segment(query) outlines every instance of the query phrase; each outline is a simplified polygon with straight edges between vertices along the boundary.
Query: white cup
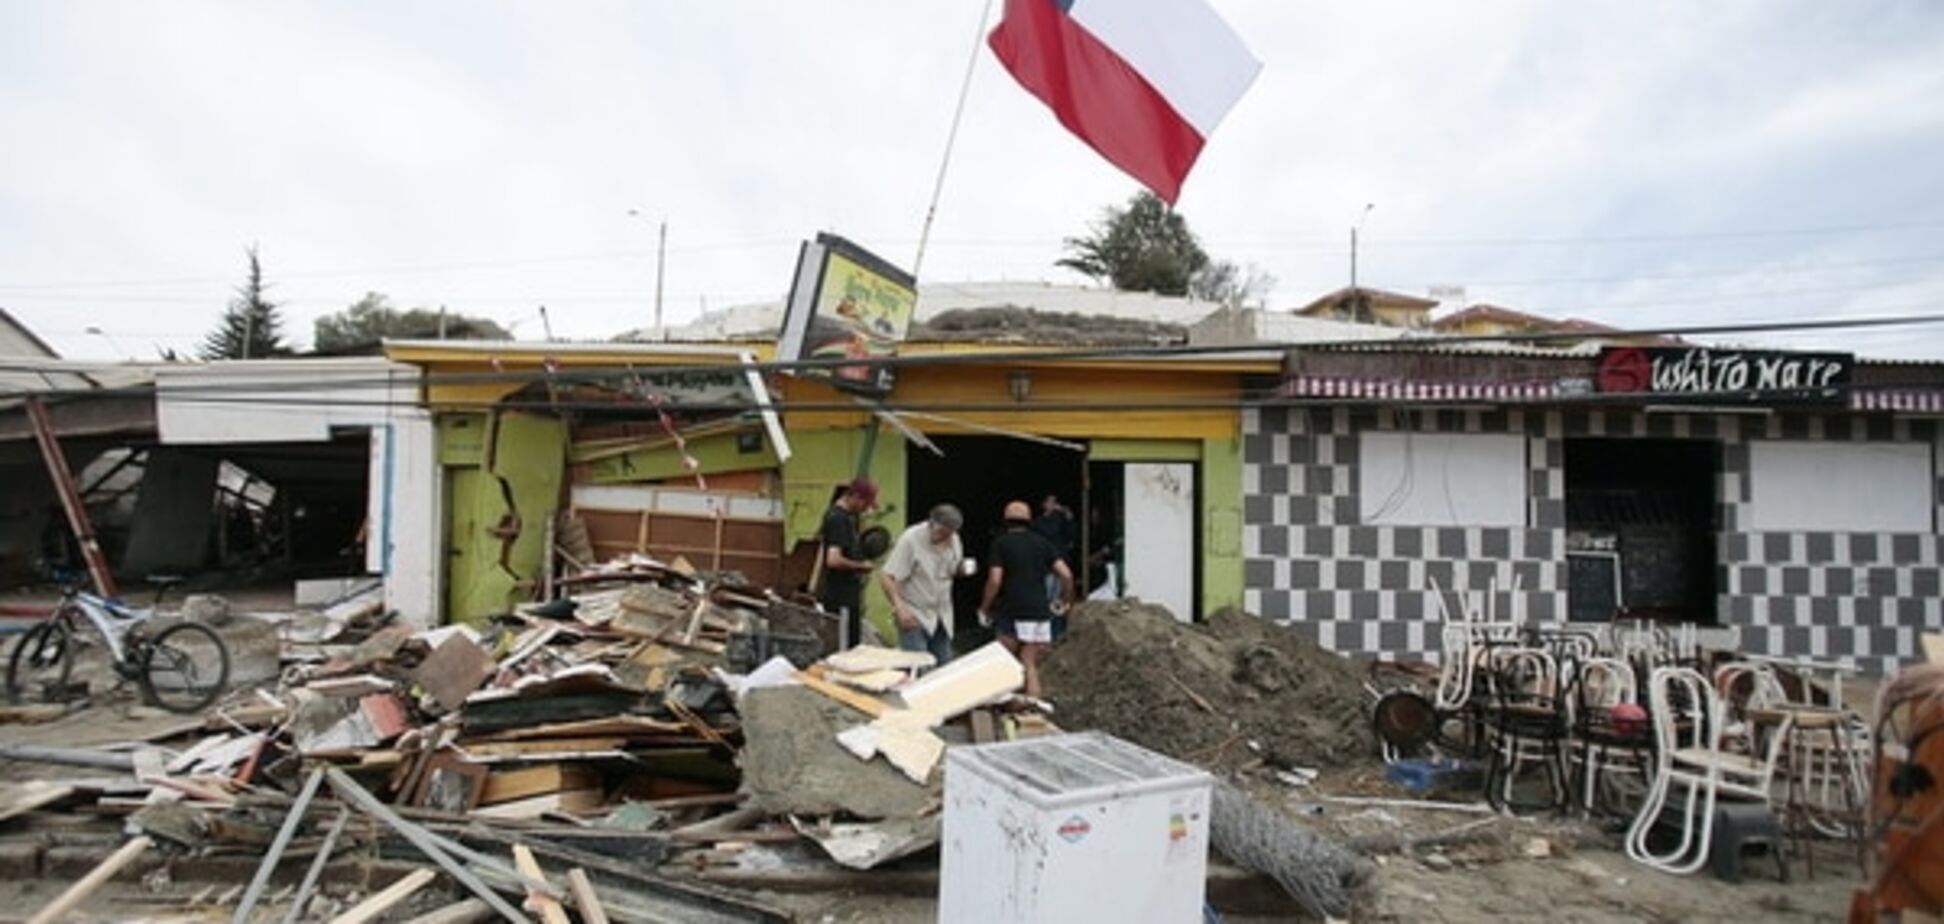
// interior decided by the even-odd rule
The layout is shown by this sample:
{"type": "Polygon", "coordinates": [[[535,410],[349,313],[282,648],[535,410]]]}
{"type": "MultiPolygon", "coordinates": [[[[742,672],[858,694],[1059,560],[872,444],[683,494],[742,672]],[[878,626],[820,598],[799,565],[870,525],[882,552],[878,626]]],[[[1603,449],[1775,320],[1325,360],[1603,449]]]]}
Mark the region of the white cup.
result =
{"type": "Polygon", "coordinates": [[[971,557],[967,557],[962,559],[959,569],[959,575],[962,577],[969,577],[975,575],[978,570],[978,564],[976,559],[971,557]]]}

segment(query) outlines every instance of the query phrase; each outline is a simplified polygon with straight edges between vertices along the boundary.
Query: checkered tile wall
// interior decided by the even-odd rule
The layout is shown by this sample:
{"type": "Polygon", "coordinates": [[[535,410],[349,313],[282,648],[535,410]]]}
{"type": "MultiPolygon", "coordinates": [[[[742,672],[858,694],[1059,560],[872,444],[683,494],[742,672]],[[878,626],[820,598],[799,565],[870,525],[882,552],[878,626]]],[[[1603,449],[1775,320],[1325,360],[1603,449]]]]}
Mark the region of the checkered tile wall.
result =
{"type": "MultiPolygon", "coordinates": [[[[1940,543],[1937,534],[1754,533],[1738,531],[1751,502],[1748,442],[1766,439],[1825,439],[1938,442],[1933,422],[1852,415],[1648,415],[1629,411],[1425,410],[1308,407],[1248,409],[1244,413],[1244,535],[1246,604],[1255,612],[1282,621],[1334,650],[1387,657],[1430,658],[1438,646],[1439,607],[1428,581],[1476,597],[1497,584],[1496,609],[1536,621],[1558,621],[1565,613],[1564,440],[1581,436],[1717,439],[1724,447],[1719,483],[1719,613],[1723,624],[1738,629],[1744,649],[1767,654],[1851,659],[1865,670],[1883,671],[1916,654],[1918,631],[1944,629],[1940,600],[1940,543]],[[1359,519],[1359,434],[1374,430],[1522,434],[1528,439],[1529,528],[1364,526],[1359,519]]],[[[1944,479],[1932,499],[1944,505],[1944,479]]]]}

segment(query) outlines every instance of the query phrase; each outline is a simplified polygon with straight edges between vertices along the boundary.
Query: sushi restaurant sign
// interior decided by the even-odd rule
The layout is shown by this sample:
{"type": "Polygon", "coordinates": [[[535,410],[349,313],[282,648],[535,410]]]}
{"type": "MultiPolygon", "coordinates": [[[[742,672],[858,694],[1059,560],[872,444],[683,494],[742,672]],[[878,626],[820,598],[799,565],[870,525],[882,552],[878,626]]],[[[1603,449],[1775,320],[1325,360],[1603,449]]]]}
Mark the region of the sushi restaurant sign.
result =
{"type": "Polygon", "coordinates": [[[1595,381],[1596,391],[1605,394],[1636,394],[1657,400],[1724,402],[1808,402],[1841,401],[1851,383],[1855,357],[1849,354],[1716,349],[1705,347],[1611,347],[1602,351],[1595,381]]]}

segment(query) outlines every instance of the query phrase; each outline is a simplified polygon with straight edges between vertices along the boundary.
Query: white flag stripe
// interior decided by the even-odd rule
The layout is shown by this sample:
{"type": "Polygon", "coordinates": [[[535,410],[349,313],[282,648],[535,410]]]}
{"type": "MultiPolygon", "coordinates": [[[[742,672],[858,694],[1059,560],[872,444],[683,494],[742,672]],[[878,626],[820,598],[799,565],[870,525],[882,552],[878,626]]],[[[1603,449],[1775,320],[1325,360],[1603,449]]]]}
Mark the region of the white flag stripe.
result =
{"type": "Polygon", "coordinates": [[[1232,29],[1204,0],[1075,0],[1068,14],[1143,76],[1205,140],[1259,73],[1261,65],[1232,29]]]}

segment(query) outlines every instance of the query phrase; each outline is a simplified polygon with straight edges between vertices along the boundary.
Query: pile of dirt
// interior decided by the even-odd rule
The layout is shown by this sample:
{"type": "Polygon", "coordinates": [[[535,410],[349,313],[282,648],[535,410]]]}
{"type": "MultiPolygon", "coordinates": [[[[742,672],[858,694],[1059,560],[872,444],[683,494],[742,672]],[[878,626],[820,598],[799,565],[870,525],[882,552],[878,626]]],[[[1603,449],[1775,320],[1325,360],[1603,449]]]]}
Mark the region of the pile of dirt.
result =
{"type": "Polygon", "coordinates": [[[1051,650],[1041,669],[1045,695],[1057,706],[1056,721],[1069,730],[1098,729],[1172,756],[1214,769],[1234,769],[1262,758],[1274,766],[1323,768],[1361,761],[1376,753],[1362,673],[1351,661],[1328,651],[1267,620],[1232,610],[1217,611],[1203,626],[1177,622],[1166,608],[1132,601],[1089,602],[1074,609],[1065,638],[1051,650]]]}
{"type": "Polygon", "coordinates": [[[1008,305],[980,308],[946,310],[925,321],[914,323],[908,337],[912,340],[957,340],[975,336],[982,340],[1013,343],[1112,346],[1145,346],[1186,343],[1186,329],[1180,325],[1113,316],[1047,311],[1008,305]]]}

